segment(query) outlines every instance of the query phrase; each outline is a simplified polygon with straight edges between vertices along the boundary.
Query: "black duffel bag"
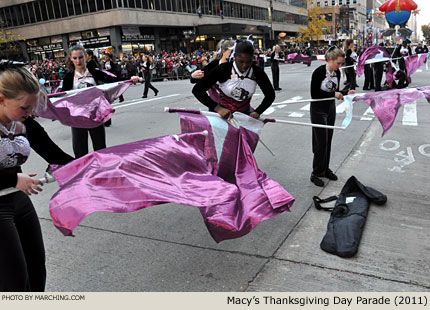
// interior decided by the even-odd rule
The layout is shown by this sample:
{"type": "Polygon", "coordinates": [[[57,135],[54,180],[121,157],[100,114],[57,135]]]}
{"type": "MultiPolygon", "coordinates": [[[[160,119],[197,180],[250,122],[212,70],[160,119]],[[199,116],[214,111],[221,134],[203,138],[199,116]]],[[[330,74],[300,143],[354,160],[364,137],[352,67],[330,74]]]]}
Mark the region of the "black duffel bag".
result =
{"type": "Polygon", "coordinates": [[[313,198],[316,209],[322,210],[331,211],[330,219],[327,227],[327,231],[320,245],[321,249],[329,253],[337,255],[341,257],[353,257],[357,252],[367,215],[370,201],[380,205],[386,204],[387,196],[376,190],[370,187],[365,186],[353,176],[348,179],[339,196],[333,196],[326,199],[321,199],[315,195],[313,198]],[[336,200],[334,208],[324,208],[320,204],[334,200],[336,200]]]}

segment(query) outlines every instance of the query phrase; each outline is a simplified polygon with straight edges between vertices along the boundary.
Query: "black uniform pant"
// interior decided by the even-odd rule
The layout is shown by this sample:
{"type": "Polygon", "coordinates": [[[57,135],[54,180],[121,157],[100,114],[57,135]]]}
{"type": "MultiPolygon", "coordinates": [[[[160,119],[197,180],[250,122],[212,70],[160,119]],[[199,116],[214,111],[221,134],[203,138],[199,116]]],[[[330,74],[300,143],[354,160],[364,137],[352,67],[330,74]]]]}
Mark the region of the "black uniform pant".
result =
{"type": "Polygon", "coordinates": [[[84,128],[76,128],[72,127],[72,137],[73,149],[75,157],[78,158],[88,154],[88,133],[91,137],[94,151],[106,148],[106,137],[104,125],[102,125],[95,128],[88,129],[84,128]]]}
{"type": "Polygon", "coordinates": [[[381,85],[384,69],[384,64],[380,62],[374,64],[374,70],[375,86],[375,90],[381,90],[381,85]]]}
{"type": "Polygon", "coordinates": [[[20,292],[27,291],[40,292],[44,291],[46,281],[45,252],[41,229],[38,217],[31,201],[27,195],[21,191],[0,197],[0,291],[7,292],[20,292]]]}
{"type": "MultiPolygon", "coordinates": [[[[331,150],[331,146],[333,134],[333,129],[318,128],[312,127],[312,150],[314,155],[313,162],[313,174],[320,177],[325,176],[329,168],[331,150]]],[[[315,124],[329,125],[333,126],[335,124],[336,110],[335,101],[330,102],[315,102],[311,103],[310,112],[311,122],[315,124]]]]}
{"type": "Polygon", "coordinates": [[[395,74],[395,80],[397,80],[397,84],[394,80],[393,84],[393,88],[396,88],[401,89],[406,87],[407,85],[407,75],[404,71],[400,70],[395,74]]]}
{"type": "Polygon", "coordinates": [[[373,74],[372,65],[370,64],[366,64],[364,67],[364,71],[365,79],[363,89],[373,89],[375,88],[374,83],[374,78],[373,74]]]}
{"type": "Polygon", "coordinates": [[[279,89],[279,67],[278,63],[273,63],[271,66],[272,73],[273,85],[275,90],[279,89]]]}
{"type": "Polygon", "coordinates": [[[145,73],[144,76],[145,81],[144,90],[143,96],[147,96],[149,89],[149,88],[155,92],[153,93],[158,93],[158,91],[151,83],[151,75],[149,73],[145,73]]]}

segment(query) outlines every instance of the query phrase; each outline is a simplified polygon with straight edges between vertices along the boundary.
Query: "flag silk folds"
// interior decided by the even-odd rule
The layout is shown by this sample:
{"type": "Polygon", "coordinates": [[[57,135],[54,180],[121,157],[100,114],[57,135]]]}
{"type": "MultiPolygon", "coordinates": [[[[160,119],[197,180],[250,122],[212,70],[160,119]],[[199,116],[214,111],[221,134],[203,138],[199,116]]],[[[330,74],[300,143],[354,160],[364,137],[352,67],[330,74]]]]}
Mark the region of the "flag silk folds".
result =
{"type": "Polygon", "coordinates": [[[124,213],[159,204],[171,202],[205,208],[205,207],[222,210],[233,207],[238,196],[238,191],[237,187],[224,181],[211,173],[211,166],[207,164],[205,148],[207,138],[203,132],[159,137],[116,146],[93,152],[71,162],[64,166],[54,169],[53,173],[60,187],[59,191],[51,198],[49,206],[53,224],[65,235],[72,235],[73,231],[87,215],[99,211],[124,213]]]}
{"type": "Polygon", "coordinates": [[[381,61],[388,61],[387,65],[386,80],[390,87],[391,87],[394,80],[392,69],[391,62],[389,62],[390,58],[390,55],[386,49],[386,48],[374,45],[367,48],[364,53],[360,56],[359,61],[356,68],[356,72],[357,76],[361,76],[364,72],[364,68],[365,64],[375,63],[381,61]]]}
{"type": "Polygon", "coordinates": [[[428,55],[426,54],[416,54],[414,55],[413,55],[406,57],[405,62],[407,73],[407,78],[409,83],[411,83],[411,75],[416,72],[419,67],[423,64],[426,59],[428,55]]]}
{"type": "Polygon", "coordinates": [[[293,63],[299,63],[301,62],[306,65],[310,66],[312,61],[312,57],[308,56],[299,55],[298,53],[291,53],[293,54],[288,54],[287,59],[287,60],[292,62],[293,63]]]}
{"type": "Polygon", "coordinates": [[[215,205],[203,207],[199,209],[212,236],[217,242],[242,236],[254,229],[259,223],[290,209],[294,201],[293,197],[280,185],[258,168],[253,153],[257,145],[260,131],[264,123],[239,112],[234,112],[233,125],[218,117],[187,113],[179,113],[181,120],[181,131],[185,133],[207,130],[209,134],[206,147],[206,157],[211,159],[212,173],[221,178],[227,185],[236,187],[239,195],[229,204],[225,204],[221,209],[215,205]]]}
{"type": "Polygon", "coordinates": [[[58,97],[43,98],[41,94],[41,100],[46,100],[46,109],[39,109],[34,113],[38,116],[53,120],[57,120],[67,126],[78,128],[94,128],[99,126],[111,118],[114,109],[110,104],[121,95],[131,85],[131,81],[125,81],[100,85],[83,89],[75,90],[68,92],[64,92],[64,94],[58,97]]]}
{"type": "Polygon", "coordinates": [[[408,88],[378,92],[367,93],[363,95],[358,95],[353,98],[353,101],[365,101],[372,109],[382,126],[383,130],[382,137],[392,127],[399,109],[403,105],[415,102],[416,100],[426,98],[430,104],[430,86],[425,87],[414,88],[408,89],[408,88]]]}

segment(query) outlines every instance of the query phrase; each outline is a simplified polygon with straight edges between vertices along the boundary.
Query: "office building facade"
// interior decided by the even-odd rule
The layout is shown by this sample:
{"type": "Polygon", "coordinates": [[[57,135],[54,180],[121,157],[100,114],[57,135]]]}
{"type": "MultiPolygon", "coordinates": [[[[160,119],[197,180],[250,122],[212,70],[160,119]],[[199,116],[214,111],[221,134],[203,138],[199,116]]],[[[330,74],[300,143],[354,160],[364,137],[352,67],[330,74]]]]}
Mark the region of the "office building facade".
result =
{"type": "Polygon", "coordinates": [[[110,49],[117,57],[122,54],[179,49],[188,52],[202,46],[208,49],[214,49],[218,41],[224,38],[253,34],[257,45],[263,47],[273,43],[279,33],[295,36],[300,26],[307,26],[307,13],[304,0],[281,0],[277,1],[255,0],[109,0],[2,0],[0,4],[0,25],[3,31],[8,31],[26,39],[18,42],[22,54],[26,59],[64,58],[70,46],[79,42],[87,48],[98,49],[110,49]],[[272,21],[269,25],[269,12],[272,21]]]}

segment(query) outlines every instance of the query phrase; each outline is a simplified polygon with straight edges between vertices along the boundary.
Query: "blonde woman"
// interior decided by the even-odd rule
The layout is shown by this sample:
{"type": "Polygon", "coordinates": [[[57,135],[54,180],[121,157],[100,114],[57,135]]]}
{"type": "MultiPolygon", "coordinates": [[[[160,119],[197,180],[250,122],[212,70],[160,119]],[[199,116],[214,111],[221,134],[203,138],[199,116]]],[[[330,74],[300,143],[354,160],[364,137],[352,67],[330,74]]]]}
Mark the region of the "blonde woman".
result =
{"type": "MultiPolygon", "coordinates": [[[[334,97],[338,99],[343,99],[343,95],[347,95],[344,91],[340,92],[339,87],[340,79],[341,75],[339,69],[343,64],[345,60],[345,53],[340,49],[334,46],[327,50],[325,57],[328,64],[320,66],[313,72],[311,82],[311,99],[321,99],[334,97]]],[[[333,129],[318,128],[312,127],[312,148],[314,156],[313,161],[313,170],[310,179],[316,186],[324,187],[324,182],[320,177],[325,177],[331,180],[337,180],[337,176],[332,171],[329,167],[331,148],[331,144],[333,133],[333,129]]],[[[318,101],[311,102],[310,111],[311,122],[316,124],[329,125],[333,126],[335,124],[336,112],[335,100],[318,101]]],[[[350,90],[347,94],[353,94],[355,90],[350,90]]]]}
{"type": "Polygon", "coordinates": [[[44,291],[46,279],[45,252],[39,220],[31,201],[28,196],[37,193],[42,190],[40,182],[33,173],[23,173],[21,167],[30,155],[30,148],[33,149],[49,163],[63,165],[74,159],[65,153],[56,145],[52,141],[42,127],[31,117],[33,110],[40,108],[44,102],[39,102],[40,94],[40,86],[36,78],[26,69],[9,65],[0,65],[0,189],[16,187],[19,191],[0,197],[0,291],[11,291],[15,292],[28,291],[44,291]]]}

